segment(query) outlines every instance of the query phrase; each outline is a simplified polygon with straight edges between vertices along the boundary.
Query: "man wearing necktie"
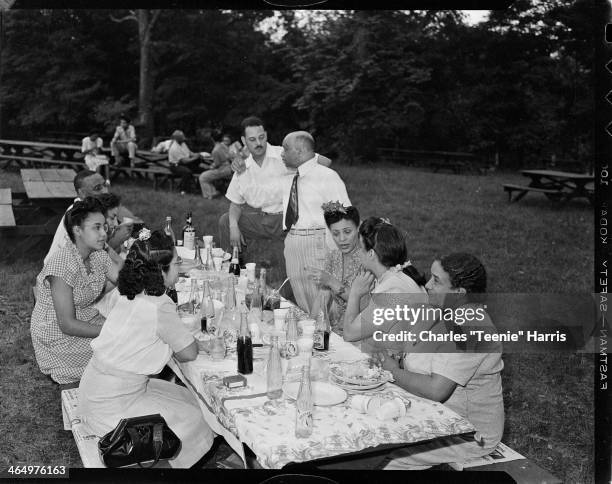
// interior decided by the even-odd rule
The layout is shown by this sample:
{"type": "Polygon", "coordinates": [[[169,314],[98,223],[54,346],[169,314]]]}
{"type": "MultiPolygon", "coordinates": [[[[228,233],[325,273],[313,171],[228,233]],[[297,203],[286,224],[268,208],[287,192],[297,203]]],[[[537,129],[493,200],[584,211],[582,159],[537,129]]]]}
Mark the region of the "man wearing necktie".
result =
{"type": "Polygon", "coordinates": [[[314,139],[307,131],[296,131],[288,134],[283,140],[281,158],[289,170],[295,170],[294,175],[285,177],[283,188],[283,226],[287,232],[284,251],[287,273],[297,305],[306,312],[310,313],[319,288],[309,276],[306,267],[323,268],[327,252],[335,247],[324,220],[322,205],[330,200],[336,200],[345,205],[351,205],[344,183],[335,171],[317,163],[314,139]]]}

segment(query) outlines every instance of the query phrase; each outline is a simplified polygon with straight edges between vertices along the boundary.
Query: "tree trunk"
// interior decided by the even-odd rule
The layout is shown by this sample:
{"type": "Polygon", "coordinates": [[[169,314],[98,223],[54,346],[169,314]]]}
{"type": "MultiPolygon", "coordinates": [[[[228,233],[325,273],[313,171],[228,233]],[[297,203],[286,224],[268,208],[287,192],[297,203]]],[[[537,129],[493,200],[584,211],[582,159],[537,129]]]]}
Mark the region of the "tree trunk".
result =
{"type": "Polygon", "coordinates": [[[141,142],[141,148],[148,149],[152,142],[154,135],[153,92],[153,73],[151,67],[151,29],[152,14],[150,10],[140,8],[137,12],[138,20],[140,51],[139,101],[138,123],[141,131],[139,138],[141,142]]]}

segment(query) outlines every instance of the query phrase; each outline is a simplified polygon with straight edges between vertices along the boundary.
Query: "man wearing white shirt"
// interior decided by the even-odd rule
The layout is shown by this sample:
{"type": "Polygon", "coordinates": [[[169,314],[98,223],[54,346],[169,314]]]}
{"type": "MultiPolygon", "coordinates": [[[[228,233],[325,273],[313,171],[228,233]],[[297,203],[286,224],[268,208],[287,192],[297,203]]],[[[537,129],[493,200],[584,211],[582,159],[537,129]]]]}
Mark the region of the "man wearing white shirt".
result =
{"type": "Polygon", "coordinates": [[[322,205],[330,200],[338,201],[346,206],[351,205],[344,183],[335,171],[318,163],[314,148],[314,139],[307,131],[297,131],[289,134],[284,138],[281,155],[286,167],[295,171],[282,179],[283,215],[283,226],[288,232],[285,241],[284,253],[287,273],[298,306],[310,314],[319,289],[305,269],[309,267],[323,268],[327,252],[335,247],[324,220],[322,205]]]}
{"type": "Polygon", "coordinates": [[[109,161],[107,157],[101,153],[103,145],[103,141],[99,136],[97,132],[93,131],[92,133],[82,139],[82,143],[81,152],[85,155],[84,160],[90,171],[98,171],[99,166],[106,165],[106,180],[109,181],[108,170],[108,165],[109,161]]]}
{"type": "MultiPolygon", "coordinates": [[[[242,249],[248,239],[284,240],[283,221],[283,212],[281,182],[289,173],[281,158],[282,147],[268,144],[263,122],[259,118],[253,116],[245,118],[241,124],[243,132],[242,141],[251,153],[244,161],[238,156],[232,161],[232,168],[235,172],[225,195],[230,202],[229,211],[219,218],[219,232],[221,247],[229,251],[234,245],[242,249]]],[[[327,166],[331,165],[331,160],[319,155],[318,162],[327,166]]]]}

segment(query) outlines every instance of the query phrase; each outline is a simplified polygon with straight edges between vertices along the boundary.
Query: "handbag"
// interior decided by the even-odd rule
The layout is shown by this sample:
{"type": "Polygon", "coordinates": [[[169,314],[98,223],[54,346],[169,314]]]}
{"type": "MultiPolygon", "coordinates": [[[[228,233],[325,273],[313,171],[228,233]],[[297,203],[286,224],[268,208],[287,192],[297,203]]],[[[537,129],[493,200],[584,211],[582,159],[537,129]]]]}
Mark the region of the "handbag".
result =
{"type": "Polygon", "coordinates": [[[149,467],[155,466],[160,459],[173,459],[181,448],[181,441],[177,436],[168,426],[164,418],[159,414],[121,419],[116,428],[102,437],[97,445],[104,464],[108,467],[121,467],[137,463],[142,468],[142,462],[153,461],[149,467]]]}

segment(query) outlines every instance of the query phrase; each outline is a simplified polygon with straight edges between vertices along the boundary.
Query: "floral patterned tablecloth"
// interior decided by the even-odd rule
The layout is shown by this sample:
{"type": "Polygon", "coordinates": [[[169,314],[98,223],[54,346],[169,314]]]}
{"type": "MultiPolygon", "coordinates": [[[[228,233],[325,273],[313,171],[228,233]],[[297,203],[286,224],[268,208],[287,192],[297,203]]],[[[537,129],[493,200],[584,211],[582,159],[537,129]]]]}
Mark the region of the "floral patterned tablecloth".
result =
{"type": "MultiPolygon", "coordinates": [[[[259,463],[265,468],[280,468],[291,462],[301,462],[349,453],[386,444],[408,444],[444,436],[471,432],[475,429],[470,423],[442,404],[412,395],[392,383],[388,383],[369,394],[400,397],[408,407],[405,417],[383,421],[367,414],[360,413],[351,407],[351,393],[345,402],[334,406],[324,407],[316,406],[314,412],[314,432],[308,440],[295,438],[295,402],[284,397],[277,400],[269,400],[265,393],[265,358],[262,350],[256,349],[253,374],[247,376],[247,388],[229,390],[222,385],[222,377],[236,374],[236,359],[231,356],[221,361],[213,361],[208,356],[200,355],[196,361],[180,364],[181,371],[199,397],[217,418],[222,425],[256,454],[259,463]]],[[[357,348],[332,333],[329,353],[315,355],[320,359],[331,362],[360,360],[368,357],[357,348]]]]}

